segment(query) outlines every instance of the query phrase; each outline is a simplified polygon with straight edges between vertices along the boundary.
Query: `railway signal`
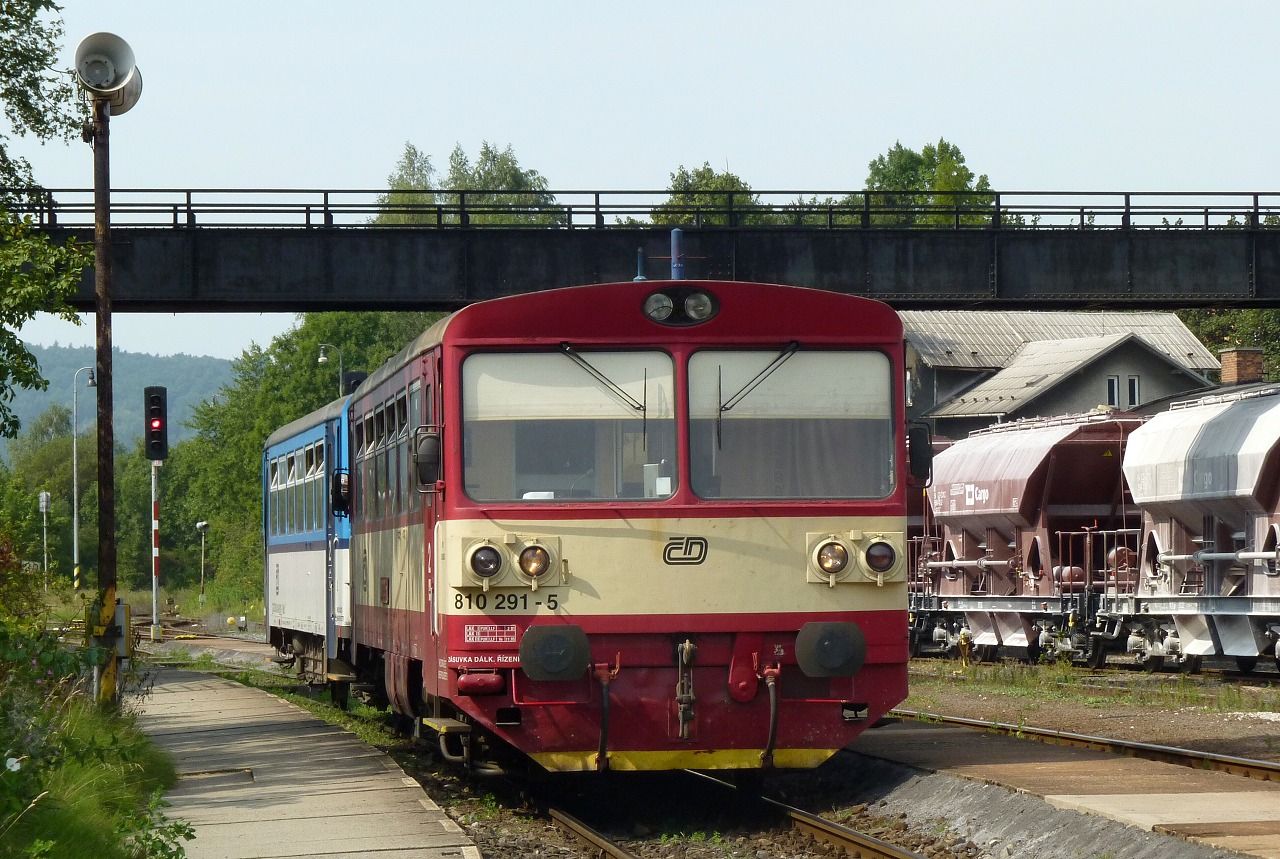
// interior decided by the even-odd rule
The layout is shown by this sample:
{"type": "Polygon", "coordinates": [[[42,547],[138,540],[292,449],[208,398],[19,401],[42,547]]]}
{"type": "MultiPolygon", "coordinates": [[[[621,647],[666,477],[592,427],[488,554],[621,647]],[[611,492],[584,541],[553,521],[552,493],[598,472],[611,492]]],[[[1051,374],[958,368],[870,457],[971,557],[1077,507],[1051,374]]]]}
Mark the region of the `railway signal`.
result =
{"type": "Polygon", "coordinates": [[[145,388],[144,396],[145,406],[145,451],[149,460],[154,461],[164,460],[168,455],[167,389],[161,386],[150,386],[145,388]]]}

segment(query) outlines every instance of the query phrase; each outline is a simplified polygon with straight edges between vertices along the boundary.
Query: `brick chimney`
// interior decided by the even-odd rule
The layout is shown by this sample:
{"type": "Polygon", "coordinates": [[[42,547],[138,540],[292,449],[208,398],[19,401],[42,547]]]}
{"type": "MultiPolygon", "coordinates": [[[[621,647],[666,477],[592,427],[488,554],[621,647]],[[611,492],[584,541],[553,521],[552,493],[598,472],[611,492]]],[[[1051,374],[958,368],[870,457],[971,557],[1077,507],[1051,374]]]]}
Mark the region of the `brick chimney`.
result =
{"type": "Polygon", "coordinates": [[[1263,381],[1264,371],[1263,349],[1259,347],[1233,347],[1219,351],[1221,363],[1221,385],[1229,386],[1255,383],[1263,381]]]}

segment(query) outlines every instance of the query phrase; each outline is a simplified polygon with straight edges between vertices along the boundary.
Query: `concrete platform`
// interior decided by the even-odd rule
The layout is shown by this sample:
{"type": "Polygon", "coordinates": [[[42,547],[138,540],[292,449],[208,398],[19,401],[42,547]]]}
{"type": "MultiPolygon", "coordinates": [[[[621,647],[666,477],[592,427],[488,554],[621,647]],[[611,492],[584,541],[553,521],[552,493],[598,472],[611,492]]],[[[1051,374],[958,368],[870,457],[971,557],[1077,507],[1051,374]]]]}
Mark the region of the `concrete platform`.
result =
{"type": "Polygon", "coordinates": [[[1211,846],[1267,859],[1280,859],[1280,785],[1224,773],[1114,755],[1103,752],[1020,740],[1013,737],[945,725],[905,721],[863,733],[851,748],[858,753],[918,768],[992,784],[1040,797],[1055,807],[1100,816],[1148,831],[1175,835],[1211,846]]]}
{"type": "Polygon", "coordinates": [[[328,859],[480,859],[481,854],[468,836],[390,758],[350,734],[264,692],[196,672],[159,669],[152,694],[142,704],[139,726],[174,755],[180,778],[168,795],[168,816],[191,822],[197,837],[186,845],[188,859],[282,859],[286,857],[324,857],[328,859]]]}

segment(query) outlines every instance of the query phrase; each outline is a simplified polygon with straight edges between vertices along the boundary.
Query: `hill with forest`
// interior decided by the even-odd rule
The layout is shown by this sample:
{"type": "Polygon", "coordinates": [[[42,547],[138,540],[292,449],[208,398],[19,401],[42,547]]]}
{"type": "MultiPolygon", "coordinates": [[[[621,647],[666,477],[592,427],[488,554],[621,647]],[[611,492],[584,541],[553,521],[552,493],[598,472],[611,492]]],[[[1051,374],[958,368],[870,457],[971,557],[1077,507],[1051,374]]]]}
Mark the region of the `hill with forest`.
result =
{"type": "MultiPolygon", "coordinates": [[[[114,431],[117,445],[130,448],[143,433],[143,391],[146,386],[159,385],[168,388],[169,439],[171,446],[195,433],[187,424],[198,404],[215,396],[232,378],[232,362],[224,359],[184,355],[160,356],[114,350],[112,363],[114,431]]],[[[50,382],[45,391],[17,390],[12,406],[24,429],[54,404],[72,408],[73,380],[78,368],[95,366],[95,353],[93,347],[38,346],[27,343],[27,348],[38,359],[41,375],[50,382]]],[[[88,371],[79,374],[78,416],[81,432],[93,427],[96,414],[96,390],[87,386],[88,371]]],[[[0,457],[6,452],[5,440],[0,438],[0,457]]]]}

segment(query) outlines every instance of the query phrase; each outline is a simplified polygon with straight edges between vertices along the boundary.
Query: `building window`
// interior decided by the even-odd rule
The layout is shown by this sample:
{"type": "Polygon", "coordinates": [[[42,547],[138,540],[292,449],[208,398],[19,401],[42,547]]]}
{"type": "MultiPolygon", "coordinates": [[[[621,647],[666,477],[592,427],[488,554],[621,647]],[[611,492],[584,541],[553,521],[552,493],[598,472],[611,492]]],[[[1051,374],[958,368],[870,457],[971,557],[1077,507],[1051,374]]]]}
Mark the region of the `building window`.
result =
{"type": "Polygon", "coordinates": [[[1109,376],[1107,379],[1107,405],[1111,407],[1118,407],[1120,403],[1119,395],[1120,387],[1120,376],[1109,376]]]}
{"type": "Polygon", "coordinates": [[[1131,408],[1138,406],[1140,403],[1140,388],[1138,376],[1129,376],[1127,380],[1128,384],[1128,406],[1131,408]]]}

